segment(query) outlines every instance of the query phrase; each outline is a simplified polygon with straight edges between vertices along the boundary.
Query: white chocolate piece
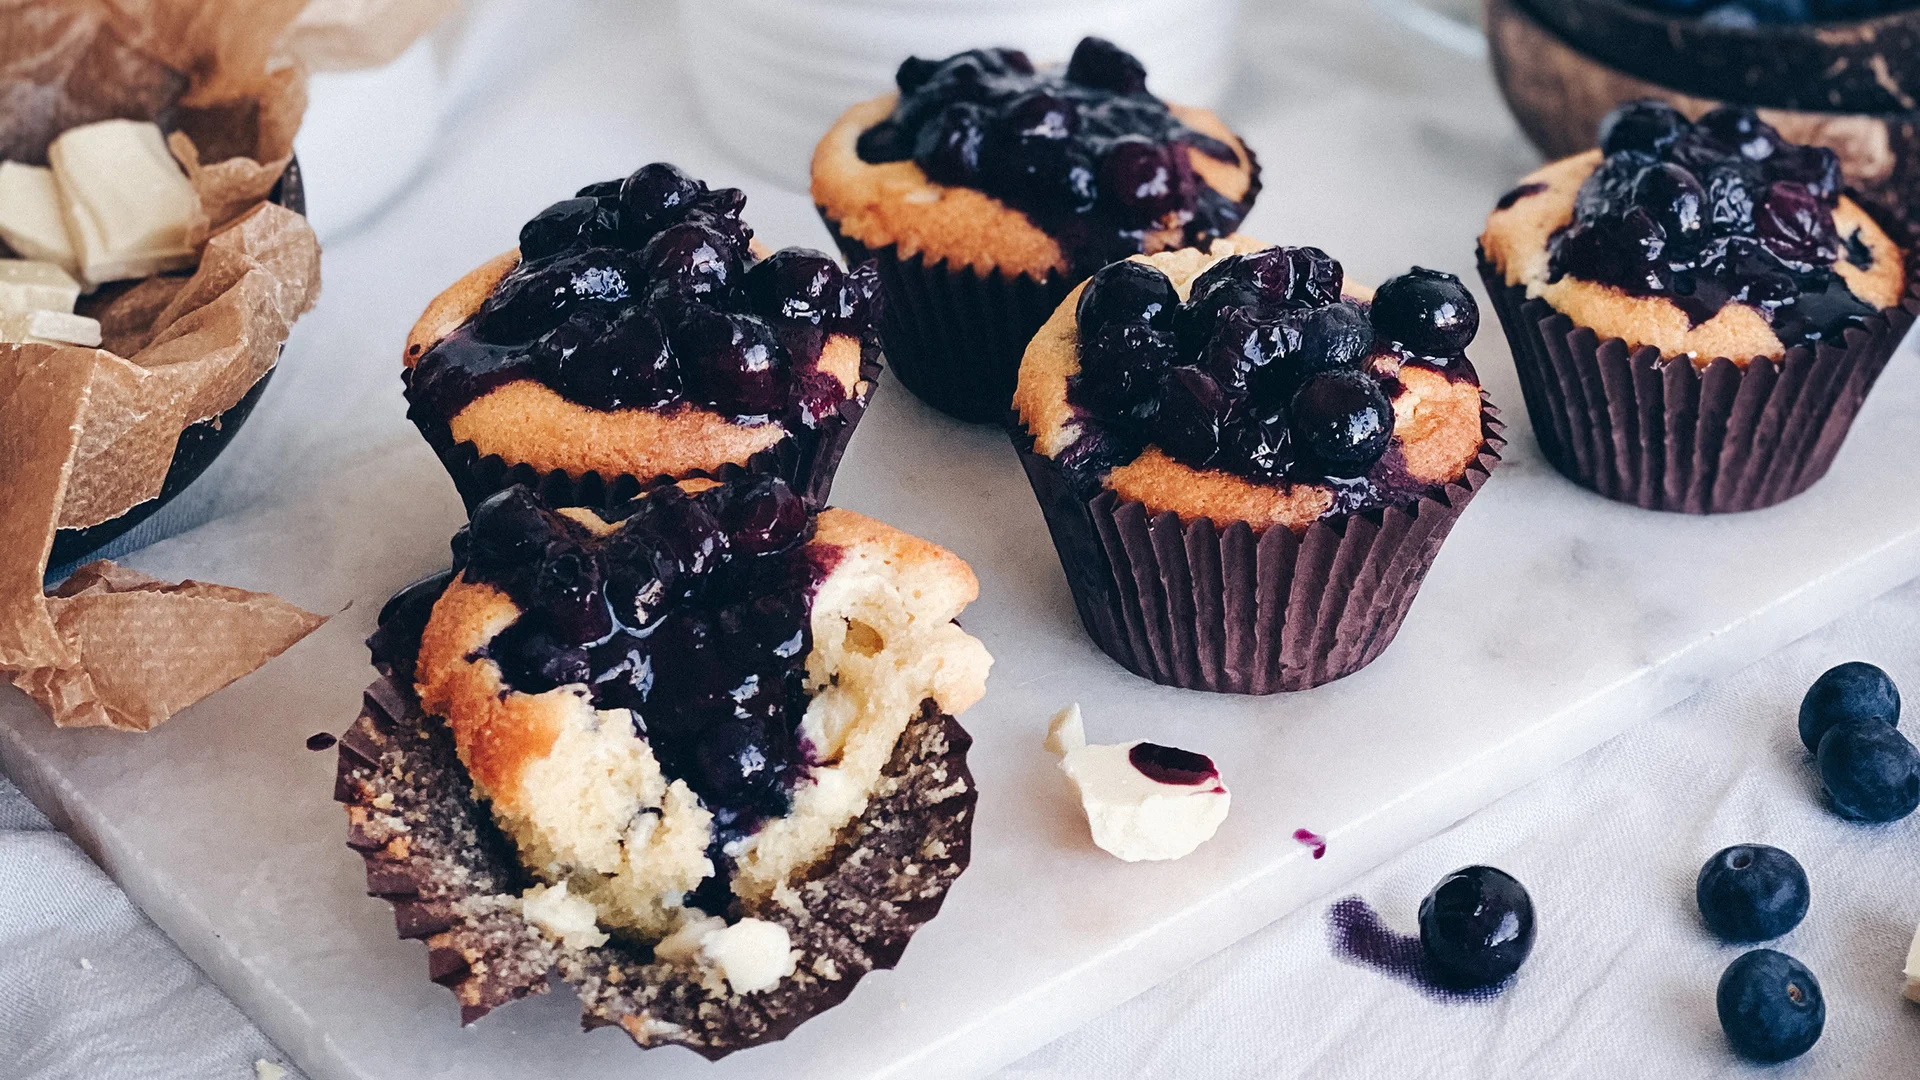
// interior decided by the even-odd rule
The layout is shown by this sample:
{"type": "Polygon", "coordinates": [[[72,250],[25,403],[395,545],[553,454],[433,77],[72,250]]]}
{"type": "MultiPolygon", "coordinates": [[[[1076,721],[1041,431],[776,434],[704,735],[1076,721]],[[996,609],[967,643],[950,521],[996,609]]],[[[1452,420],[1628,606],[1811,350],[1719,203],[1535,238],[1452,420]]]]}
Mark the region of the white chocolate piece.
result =
{"type": "Polygon", "coordinates": [[[54,140],[48,150],[68,227],[85,280],[92,286],[192,266],[197,259],[190,234],[199,209],[196,192],[167,147],[159,127],[151,123],[127,120],[106,120],[68,130],[54,140]]]}
{"type": "Polygon", "coordinates": [[[40,310],[28,312],[0,314],[0,343],[33,344],[67,344],[93,348],[102,343],[101,326],[95,319],[64,312],[40,310]]]}
{"type": "Polygon", "coordinates": [[[0,237],[15,254],[25,259],[51,262],[68,271],[76,271],[78,263],[63,214],[55,180],[51,170],[14,161],[0,162],[0,237]]]}
{"type": "Polygon", "coordinates": [[[60,266],[51,262],[20,259],[0,259],[0,314],[40,311],[71,313],[80,293],[79,284],[60,266]]]}
{"type": "Polygon", "coordinates": [[[1905,997],[1909,1000],[1920,1003],[1920,929],[1916,929],[1916,934],[1908,955],[1905,968],[1905,997]]]}
{"type": "Polygon", "coordinates": [[[522,913],[527,920],[569,948],[591,948],[605,945],[609,936],[598,929],[596,909],[589,900],[570,894],[567,882],[562,881],[556,885],[536,885],[526,891],[521,898],[522,913]]]}
{"type": "Polygon", "coordinates": [[[701,956],[722,975],[735,993],[745,994],[773,987],[794,973],[797,960],[788,931],[779,924],[748,917],[730,926],[706,933],[701,940],[701,956]]]}
{"type": "Polygon", "coordinates": [[[1059,764],[1081,800],[1095,845],[1125,861],[1166,860],[1184,857],[1213,836],[1229,811],[1230,795],[1216,772],[1193,784],[1170,783],[1151,778],[1133,763],[1132,751],[1141,741],[1110,745],[1088,745],[1077,703],[1057,713],[1050,724],[1045,748],[1061,757],[1059,764]]]}

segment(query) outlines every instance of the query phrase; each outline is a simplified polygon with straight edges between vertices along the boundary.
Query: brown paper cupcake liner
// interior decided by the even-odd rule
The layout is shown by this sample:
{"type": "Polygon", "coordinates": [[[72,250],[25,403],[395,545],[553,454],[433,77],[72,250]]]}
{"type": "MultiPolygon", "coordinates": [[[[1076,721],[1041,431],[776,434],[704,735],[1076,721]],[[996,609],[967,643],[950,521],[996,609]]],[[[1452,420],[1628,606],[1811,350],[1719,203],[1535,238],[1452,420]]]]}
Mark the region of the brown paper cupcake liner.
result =
{"type": "Polygon", "coordinates": [[[1255,532],[1243,521],[1221,530],[1208,518],[1183,523],[1176,513],[1150,514],[1144,505],[1104,490],[1085,497],[1055,461],[1033,450],[1031,436],[1017,430],[1015,443],[1058,550],[1082,623],[1098,646],[1127,669],[1161,684],[1216,692],[1266,694],[1307,689],[1349,675],[1371,662],[1392,642],[1442,542],[1499,460],[1501,426],[1497,412],[1482,394],[1483,449],[1458,482],[1436,487],[1414,503],[1316,522],[1298,536],[1284,527],[1255,532]]]}
{"type": "Polygon", "coordinates": [[[905,387],[924,402],[957,419],[978,423],[1001,423],[1009,408],[1026,345],[1076,284],[1074,279],[1055,273],[1040,281],[1026,275],[982,274],[966,266],[953,267],[943,260],[928,264],[920,254],[901,259],[895,244],[871,249],[844,235],[823,211],[822,217],[850,267],[872,259],[879,271],[884,299],[880,320],[887,365],[905,387]]]}
{"type": "MultiPolygon", "coordinates": [[[[713,468],[644,478],[627,474],[603,475],[595,470],[576,477],[564,471],[543,471],[525,463],[511,464],[498,455],[482,455],[472,442],[455,442],[443,419],[425,415],[411,404],[407,414],[447,469],[469,512],[488,496],[515,485],[527,485],[551,506],[583,506],[603,512],[659,485],[696,477],[727,481],[743,476],[778,475],[817,509],[826,505],[837,468],[876,387],[881,369],[879,348],[869,342],[862,347],[861,377],[867,390],[841,404],[836,414],[811,431],[802,431],[749,458],[745,464],[725,463],[713,468]]],[[[403,381],[410,380],[411,369],[403,373],[403,381]]]]}
{"type": "Polygon", "coordinates": [[[546,991],[555,973],[579,990],[585,1027],[618,1026],[642,1046],[682,1044],[710,1059],[784,1037],[802,1022],[842,1001],[869,970],[894,967],[914,932],[938,912],[950,886],[968,864],[976,792],[965,758],[972,739],[928,700],[905,731],[885,772],[894,784],[842,832],[838,845],[809,878],[794,884],[799,901],[790,908],[772,900],[740,913],[783,925],[799,955],[795,974],[768,991],[743,995],[712,989],[681,968],[654,961],[648,947],[615,941],[593,949],[572,949],[553,941],[522,917],[518,896],[534,882],[520,867],[511,842],[496,828],[484,803],[477,800],[444,721],[423,713],[408,681],[391,673],[368,687],[361,716],[340,739],[335,798],[348,808],[348,843],[364,860],[368,893],[391,902],[399,937],[426,941],[428,977],[454,992],[464,1025],[509,1002],[546,991]]]}
{"type": "Polygon", "coordinates": [[[1873,384],[1920,313],[1920,253],[1907,249],[1908,293],[1901,306],[1884,310],[1863,330],[1846,330],[1845,345],[1794,346],[1776,363],[1757,358],[1743,365],[1723,356],[1702,367],[1689,361],[1665,362],[1655,347],[1634,348],[1618,337],[1603,340],[1541,300],[1527,298],[1525,286],[1510,286],[1482,252],[1479,269],[1509,341],[1535,435],[1547,460],[1567,478],[1607,498],[1648,509],[1701,514],[1736,512],[1772,506],[1803,492],[1825,475],[1873,384]]]}

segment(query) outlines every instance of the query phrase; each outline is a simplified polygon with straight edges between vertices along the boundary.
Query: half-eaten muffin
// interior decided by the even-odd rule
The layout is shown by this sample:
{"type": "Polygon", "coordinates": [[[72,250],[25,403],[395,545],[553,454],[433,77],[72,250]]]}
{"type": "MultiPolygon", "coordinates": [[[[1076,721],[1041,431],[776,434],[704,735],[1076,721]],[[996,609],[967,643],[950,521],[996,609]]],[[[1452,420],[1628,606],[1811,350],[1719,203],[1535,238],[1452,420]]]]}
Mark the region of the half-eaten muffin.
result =
{"type": "Polygon", "coordinates": [[[978,590],[971,571],[953,554],[855,513],[834,509],[815,514],[776,477],[722,484],[698,480],[657,488],[605,518],[586,508],[549,509],[521,486],[486,499],[457,539],[455,571],[395,598],[371,644],[387,678],[370,690],[367,711],[343,740],[339,789],[373,894],[393,899],[402,935],[428,939],[432,977],[454,989],[468,1022],[506,1001],[543,990],[552,971],[576,985],[589,1026],[618,1025],[642,1045],[680,1043],[712,1057],[774,1039],[843,998],[868,969],[891,966],[967,863],[974,792],[964,759],[969,740],[953,718],[981,697],[990,657],[952,621],[978,590]]]}
{"type": "Polygon", "coordinates": [[[737,188],[712,189],[669,164],[656,162],[621,180],[594,184],[543,211],[521,229],[519,247],[476,268],[433,300],[410,332],[405,355],[409,414],[449,469],[469,506],[517,482],[534,488],[551,503],[609,507],[659,481],[747,474],[780,476],[817,506],[824,504],[836,466],[879,372],[878,338],[873,323],[877,277],[869,265],[845,271],[826,254],[799,247],[765,253],[740,215],[746,198],[737,188]]]}

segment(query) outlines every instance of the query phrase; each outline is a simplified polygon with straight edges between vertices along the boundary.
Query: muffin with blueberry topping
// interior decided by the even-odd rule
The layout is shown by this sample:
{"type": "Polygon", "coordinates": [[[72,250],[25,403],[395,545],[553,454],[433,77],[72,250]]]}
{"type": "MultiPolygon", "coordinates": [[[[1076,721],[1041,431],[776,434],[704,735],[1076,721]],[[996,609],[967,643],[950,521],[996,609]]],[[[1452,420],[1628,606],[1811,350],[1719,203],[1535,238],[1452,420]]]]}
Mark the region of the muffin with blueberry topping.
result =
{"type": "Polygon", "coordinates": [[[907,59],[896,72],[897,92],[853,106],[817,145],[812,167],[812,197],[850,263],[876,257],[887,302],[881,318],[889,365],[908,389],[940,410],[969,421],[1003,422],[1025,344],[1071,288],[1104,264],[1132,255],[1206,244],[1234,233],[1259,192],[1259,172],[1250,150],[1209,111],[1165,103],[1147,91],[1146,73],[1137,59],[1107,41],[1087,37],[1064,67],[1038,68],[1018,50],[980,48],[940,60],[907,59]]]}
{"type": "Polygon", "coordinates": [[[1320,250],[1222,241],[1208,253],[1192,249],[1136,257],[1104,267],[1067,298],[1034,338],[1024,356],[1014,400],[1017,445],[1061,557],[1082,622],[1101,648],[1131,670],[1165,684],[1224,692],[1263,693],[1302,689],[1340,678],[1371,662],[1393,639],[1440,544],[1497,461],[1498,426],[1465,352],[1479,325],[1476,302],[1454,276],[1416,268],[1372,294],[1346,285],[1340,264],[1320,250]]]}
{"type": "Polygon", "coordinates": [[[1919,312],[1915,257],[1905,229],[1843,189],[1836,155],[1825,147],[1793,145],[1746,108],[1720,107],[1692,121],[1663,102],[1622,104],[1601,125],[1600,148],[1546,165],[1499,201],[1480,240],[1481,270],[1511,342],[1533,426],[1546,456],[1564,475],[1607,497],[1653,509],[1705,514],[1771,506],[1804,490],[1825,474],[1871,386],[1919,312]]]}
{"type": "Polygon", "coordinates": [[[405,356],[409,414],[447,466],[468,505],[515,483],[529,484],[552,502],[607,507],[662,479],[748,474],[781,476],[816,505],[823,505],[836,467],[880,370],[878,340],[873,320],[877,279],[871,265],[845,271],[824,253],[796,247],[765,253],[740,215],[746,198],[737,188],[712,189],[669,163],[643,166],[627,179],[594,184],[544,210],[521,229],[519,247],[477,268],[434,299],[410,333],[405,356]]]}
{"type": "Polygon", "coordinates": [[[846,510],[812,511],[777,477],[663,485],[609,513],[548,507],[521,486],[485,499],[455,542],[455,569],[395,597],[370,644],[383,672],[360,719],[342,739],[337,797],[348,805],[351,845],[364,856],[370,893],[392,899],[401,935],[426,939],[432,977],[456,992],[465,1023],[510,1000],[545,991],[554,972],[578,990],[589,1026],[618,1025],[642,1045],[683,1044],[711,1058],[774,1039],[843,998],[869,969],[892,966],[967,863],[974,792],[964,757],[970,740],[953,718],[981,696],[990,657],[952,621],[978,590],[965,563],[933,545],[846,510]]]}

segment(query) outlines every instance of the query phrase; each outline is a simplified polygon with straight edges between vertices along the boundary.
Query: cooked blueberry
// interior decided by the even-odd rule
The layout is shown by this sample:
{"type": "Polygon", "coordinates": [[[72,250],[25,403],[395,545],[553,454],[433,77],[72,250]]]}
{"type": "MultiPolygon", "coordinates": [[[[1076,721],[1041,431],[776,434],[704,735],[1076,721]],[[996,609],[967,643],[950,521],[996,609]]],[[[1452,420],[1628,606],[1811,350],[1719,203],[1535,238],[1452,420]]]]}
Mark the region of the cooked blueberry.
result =
{"type": "Polygon", "coordinates": [[[1102,411],[1118,414],[1130,412],[1149,400],[1156,391],[1162,374],[1179,359],[1178,343],[1170,332],[1155,330],[1145,322],[1112,322],[1105,326],[1093,339],[1079,343],[1080,371],[1075,380],[1076,398],[1102,411]]]}
{"type": "Polygon", "coordinates": [[[1765,185],[1758,182],[1757,174],[1747,165],[1728,163],[1713,167],[1706,175],[1706,184],[1708,219],[1713,229],[1724,235],[1749,234],[1753,231],[1758,193],[1763,193],[1765,185]]]}
{"type": "Polygon", "coordinates": [[[1101,157],[1099,182],[1101,191],[1116,203],[1129,220],[1153,222],[1191,203],[1195,179],[1190,165],[1184,157],[1184,149],[1155,142],[1143,136],[1128,135],[1114,141],[1101,157]]]}
{"type": "Polygon", "coordinates": [[[1771,949],[1756,949],[1737,958],[1721,976],[1715,997],[1719,1021],[1733,1049],[1745,1058],[1762,1063],[1777,1063],[1801,1056],[1816,1043],[1823,1031],[1826,1012],[1821,987],[1811,971],[1796,959],[1771,949]]]}
{"type": "Polygon", "coordinates": [[[1151,427],[1152,439],[1170,455],[1196,467],[1209,467],[1220,452],[1222,434],[1232,412],[1232,402],[1212,376],[1197,367],[1182,366],[1169,369],[1162,377],[1159,391],[1160,405],[1151,427]]]}
{"type": "Polygon", "coordinates": [[[1077,331],[1082,338],[1090,338],[1112,323],[1146,322],[1158,330],[1171,327],[1174,310],[1180,303],[1177,291],[1164,273],[1149,264],[1129,259],[1113,263],[1096,272],[1083,288],[1076,310],[1077,331]]]}
{"type": "Polygon", "coordinates": [[[588,653],[583,646],[569,642],[537,618],[524,616],[489,642],[486,653],[501,669],[507,684],[524,693],[540,694],[560,686],[587,683],[593,678],[588,653]]]}
{"type": "Polygon", "coordinates": [[[1843,176],[1838,155],[1829,147],[1808,145],[1796,146],[1781,145],[1766,163],[1769,173],[1778,180],[1801,184],[1816,198],[1824,202],[1833,202],[1842,190],[1843,176]]]}
{"type": "Polygon", "coordinates": [[[1304,381],[1293,397],[1289,410],[1297,449],[1330,477],[1353,477],[1365,474],[1386,450],[1393,432],[1394,411],[1374,378],[1355,369],[1320,372],[1304,381]]]}
{"type": "Polygon", "coordinates": [[[639,257],[647,271],[651,295],[691,299],[707,298],[726,290],[734,281],[740,269],[735,247],[729,239],[708,225],[692,222],[683,222],[666,228],[649,241],[639,257]]]}
{"type": "Polygon", "coordinates": [[[1555,265],[1592,281],[1625,283],[1636,288],[1663,291],[1671,284],[1671,270],[1663,259],[1666,249],[1665,231],[1643,207],[1632,207],[1622,216],[1578,221],[1559,235],[1554,256],[1555,265]]]}
{"type": "Polygon", "coordinates": [[[1635,182],[1632,197],[1637,204],[1647,208],[1664,230],[1669,239],[1682,240],[1696,236],[1703,230],[1706,193],[1698,179],[1682,166],[1671,163],[1662,163],[1643,170],[1635,182]]]}
{"type": "MultiPolygon", "coordinates": [[[[1318,247],[1305,246],[1275,249],[1284,252],[1290,268],[1290,279],[1286,295],[1291,300],[1315,306],[1336,303],[1340,300],[1344,282],[1344,272],[1340,264],[1318,247]]],[[[1249,264],[1258,265],[1260,260],[1250,256],[1249,264]]]]}
{"type": "Polygon", "coordinates": [[[631,227],[637,232],[635,240],[641,240],[680,218],[686,210],[705,190],[705,185],[670,163],[660,162],[642,166],[621,183],[619,197],[631,227]]]}
{"type": "Polygon", "coordinates": [[[636,631],[652,630],[665,615],[674,594],[677,560],[665,541],[648,531],[629,525],[618,530],[605,541],[602,551],[607,567],[605,592],[614,616],[623,626],[636,631]]]}
{"type": "Polygon", "coordinates": [[[1023,190],[1032,199],[1050,209],[1080,214],[1095,206],[1098,188],[1093,157],[1073,140],[1044,137],[1021,136],[1006,143],[995,152],[989,165],[997,185],[1006,190],[1023,190]]]}
{"type": "Polygon", "coordinates": [[[755,555],[782,550],[803,537],[809,522],[806,504],[783,480],[768,476],[734,492],[721,521],[729,536],[731,549],[755,555]]]}
{"type": "Polygon", "coordinates": [[[986,127],[989,119],[986,109],[977,103],[962,101],[947,105],[936,117],[921,128],[913,149],[913,160],[932,181],[950,185],[970,185],[978,180],[981,170],[981,154],[986,141],[986,127]]]}
{"type": "Polygon", "coordinates": [[[1368,314],[1355,302],[1346,301],[1311,310],[1306,314],[1301,331],[1301,343],[1295,367],[1303,375],[1319,371],[1359,365],[1370,353],[1375,332],[1368,314]]]}
{"type": "Polygon", "coordinates": [[[1683,115],[1666,103],[1655,100],[1641,100],[1622,104],[1609,113],[1600,126],[1599,144],[1603,153],[1611,155],[1623,150],[1632,150],[1650,154],[1660,154],[1691,126],[1683,115]]]}
{"type": "Polygon", "coordinates": [[[1853,661],[1830,668],[1816,679],[1804,696],[1798,711],[1798,727],[1800,738],[1809,751],[1816,751],[1823,736],[1834,724],[1847,720],[1879,720],[1891,726],[1897,725],[1900,714],[1900,696],[1896,685],[1881,668],[1867,662],[1853,661]]]}
{"type": "Polygon", "coordinates": [[[529,597],[554,630],[568,641],[589,642],[602,638],[611,630],[610,615],[603,593],[604,570],[594,552],[573,540],[551,540],[535,572],[529,597]]]}
{"type": "Polygon", "coordinates": [[[1442,879],[1424,898],[1419,909],[1420,938],[1425,956],[1437,980],[1455,988],[1470,989],[1497,985],[1514,975],[1530,954],[1535,935],[1535,914],[1528,891],[1512,876],[1493,867],[1475,865],[1458,870],[1442,879]]]}
{"type": "Polygon", "coordinates": [[[758,313],[816,325],[838,314],[845,275],[833,259],[816,250],[790,247],[775,252],[749,269],[743,279],[744,290],[758,313]]]}
{"type": "Polygon", "coordinates": [[[747,721],[733,720],[714,726],[699,743],[698,757],[704,797],[725,803],[738,804],[750,802],[754,797],[772,787],[778,781],[778,766],[768,753],[766,731],[758,724],[747,721]]]}
{"type": "Polygon", "coordinates": [[[519,236],[519,251],[523,260],[532,261],[556,254],[573,246],[590,247],[611,243],[619,234],[618,217],[606,209],[598,199],[577,197],[552,204],[524,225],[519,236]]]}
{"type": "Polygon", "coordinates": [[[476,562],[491,566],[511,566],[528,562],[537,557],[556,530],[552,519],[526,487],[517,485],[491,495],[474,508],[469,525],[469,557],[476,562]]]}
{"type": "Polygon", "coordinates": [[[1275,480],[1285,475],[1295,463],[1289,419],[1284,409],[1245,416],[1235,424],[1229,435],[1232,449],[1254,477],[1275,480]]]}
{"type": "Polygon", "coordinates": [[[576,314],[536,343],[535,354],[546,366],[555,387],[568,397],[596,409],[653,408],[680,399],[680,388],[675,362],[659,323],[644,309],[629,309],[608,326],[576,314]]]}
{"type": "Polygon", "coordinates": [[[1793,929],[1804,918],[1809,904],[1808,878],[1798,861],[1782,849],[1764,845],[1736,845],[1720,850],[1703,865],[1696,880],[1696,899],[1704,920],[1715,934],[1727,942],[1748,943],[1774,939],[1793,929]]]}
{"type": "Polygon", "coordinates": [[[1805,186],[1797,183],[1777,182],[1770,186],[1755,214],[1755,234],[1765,246],[1783,261],[1807,269],[1831,263],[1840,256],[1840,245],[1831,210],[1809,192],[1805,186]]]}
{"type": "Polygon", "coordinates": [[[877,263],[870,259],[846,271],[835,314],[841,328],[856,334],[864,333],[878,319],[877,308],[880,302],[879,275],[877,263]]]}
{"type": "Polygon", "coordinates": [[[1759,161],[1770,157],[1780,145],[1779,133],[1770,125],[1760,119],[1752,109],[1742,106],[1721,106],[1701,116],[1696,122],[1697,127],[1719,143],[1737,152],[1748,160],[1759,161]]]}
{"type": "Polygon", "coordinates": [[[1047,89],[1035,89],[1020,95],[1003,108],[1005,130],[1013,136],[1024,139],[1064,140],[1069,138],[1077,131],[1080,118],[1074,104],[1047,89]]]}
{"type": "Polygon", "coordinates": [[[1833,809],[1844,818],[1867,823],[1884,823],[1904,818],[1920,806],[1920,752],[1893,726],[1879,718],[1869,717],[1839,721],[1822,736],[1816,756],[1819,773],[1833,809]]]}
{"type": "Polygon", "coordinates": [[[1139,772],[1156,783],[1178,786],[1196,786],[1218,778],[1219,773],[1211,759],[1204,755],[1182,749],[1149,742],[1140,742],[1132,745],[1128,755],[1130,764],[1139,772]]]}
{"type": "Polygon", "coordinates": [[[789,360],[768,324],[753,316],[723,312],[700,305],[690,305],[671,331],[671,345],[678,358],[689,396],[734,416],[764,416],[778,413],[787,400],[789,360]]]}
{"type": "Polygon", "coordinates": [[[903,94],[910,94],[919,89],[939,69],[940,61],[925,59],[915,56],[911,56],[900,64],[896,71],[895,80],[898,90],[903,94]]]}
{"type": "Polygon", "coordinates": [[[633,517],[636,527],[647,529],[664,541],[675,556],[676,585],[683,599],[690,599],[704,577],[727,553],[729,546],[726,530],[704,501],[686,496],[677,489],[670,488],[653,493],[633,517]]]}
{"type": "Polygon", "coordinates": [[[1203,355],[1204,367],[1221,386],[1235,393],[1252,393],[1257,385],[1283,382],[1291,372],[1281,370],[1284,361],[1300,353],[1304,312],[1283,310],[1268,312],[1243,307],[1224,309],[1214,321],[1214,330],[1203,355]]]}
{"type": "Polygon", "coordinates": [[[1400,343],[1418,355],[1439,356],[1461,355],[1477,333],[1480,318],[1476,302],[1458,278],[1448,273],[1418,267],[1386,282],[1377,291],[1371,307],[1371,324],[1378,335],[1400,343]]]}
{"type": "Polygon", "coordinates": [[[490,340],[501,342],[530,341],[558,323],[580,305],[603,308],[629,299],[633,284],[645,276],[627,252],[611,248],[594,248],[523,266],[505,277],[481,308],[476,320],[482,333],[490,340]]]}
{"type": "Polygon", "coordinates": [[[1067,80],[1078,85],[1125,94],[1143,93],[1146,88],[1146,72],[1144,66],[1132,55],[1113,43],[1101,38],[1089,36],[1081,40],[1074,50],[1066,71],[1067,80]]]}

